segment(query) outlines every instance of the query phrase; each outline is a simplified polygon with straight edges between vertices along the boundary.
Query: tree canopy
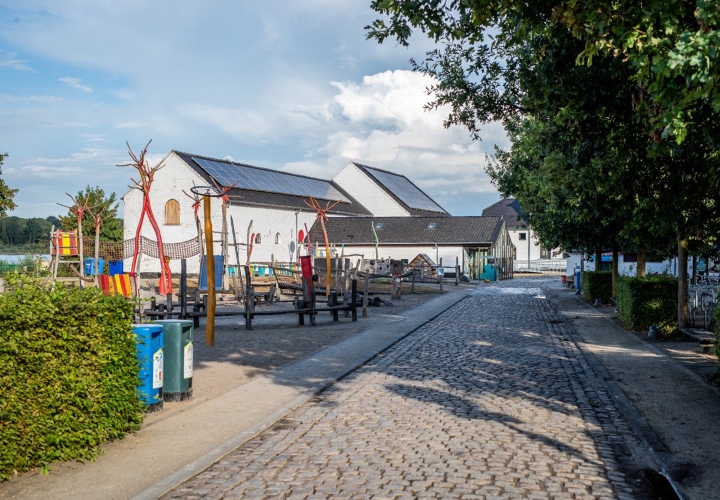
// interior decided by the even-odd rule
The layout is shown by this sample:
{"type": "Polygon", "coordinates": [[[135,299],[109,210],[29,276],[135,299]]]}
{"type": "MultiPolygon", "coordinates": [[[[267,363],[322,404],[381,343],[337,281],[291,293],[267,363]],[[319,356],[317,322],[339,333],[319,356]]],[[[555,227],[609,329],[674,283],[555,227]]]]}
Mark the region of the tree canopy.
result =
{"type": "Polygon", "coordinates": [[[566,26],[583,44],[575,55],[579,62],[591,65],[597,55],[604,54],[619,58],[627,63],[631,77],[647,94],[647,100],[654,108],[653,125],[682,143],[695,121],[697,109],[706,106],[720,113],[720,10],[714,0],[650,0],[643,2],[631,0],[481,0],[416,1],[412,0],[373,0],[370,7],[386,17],[367,27],[369,37],[381,42],[388,38],[394,38],[403,45],[407,45],[415,28],[437,41],[464,42],[477,45],[491,35],[497,26],[507,24],[513,30],[502,35],[521,39],[525,32],[551,23],[566,26]]]}
{"type": "MultiPolygon", "coordinates": [[[[391,36],[408,45],[413,30],[420,30],[439,43],[414,69],[436,77],[429,108],[451,107],[445,125],[463,125],[478,139],[484,123],[501,119],[512,142],[510,151],[497,151],[489,172],[502,194],[517,197],[544,246],[604,249],[633,246],[668,252],[667,242],[675,239],[680,260],[679,304],[684,304],[684,260],[693,240],[707,247],[719,227],[720,209],[717,187],[720,96],[716,84],[720,79],[716,41],[719,11],[714,3],[681,0],[672,4],[661,0],[646,2],[591,0],[582,3],[571,0],[451,0],[445,1],[375,0],[371,7],[386,17],[367,27],[369,37],[381,42],[391,36]]],[[[679,310],[679,322],[683,325],[683,312],[679,310]]]]}
{"type": "Polygon", "coordinates": [[[104,241],[123,241],[123,220],[117,218],[118,206],[115,192],[108,195],[99,187],[87,186],[84,191],[78,192],[76,196],[71,198],[67,214],[58,216],[62,226],[66,230],[76,230],[78,226],[77,208],[82,211],[82,226],[83,234],[87,237],[94,237],[96,217],[100,219],[100,238],[104,241]]]}
{"type": "MultiPolygon", "coordinates": [[[[12,210],[17,207],[14,201],[13,202],[15,194],[20,190],[16,189],[12,189],[0,178],[0,216],[3,217],[7,215],[7,211],[12,210]]],[[[0,154],[0,167],[3,165],[4,158],[8,156],[6,152],[5,154],[0,154]]]]}

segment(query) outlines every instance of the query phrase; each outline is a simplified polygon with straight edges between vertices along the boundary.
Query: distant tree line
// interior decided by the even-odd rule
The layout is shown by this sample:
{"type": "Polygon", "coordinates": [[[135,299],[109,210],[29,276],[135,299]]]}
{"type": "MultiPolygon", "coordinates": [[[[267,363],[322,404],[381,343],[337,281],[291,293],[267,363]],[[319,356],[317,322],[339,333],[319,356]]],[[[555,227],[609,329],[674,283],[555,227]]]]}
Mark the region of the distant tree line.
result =
{"type": "Polygon", "coordinates": [[[54,224],[56,228],[61,226],[58,217],[50,216],[46,218],[22,218],[14,216],[9,216],[0,218],[0,243],[7,246],[24,245],[31,245],[43,243],[49,243],[49,237],[51,229],[54,224]]]}
{"type": "MultiPolygon", "coordinates": [[[[10,246],[47,245],[49,250],[49,239],[52,228],[68,231],[78,230],[78,220],[76,208],[80,207],[83,214],[82,221],[83,234],[87,237],[93,238],[95,234],[95,215],[101,220],[100,229],[100,237],[102,241],[121,241],[123,237],[123,220],[117,217],[118,206],[115,192],[108,195],[100,188],[87,186],[84,191],[79,192],[70,201],[74,204],[69,206],[67,214],[58,216],[49,216],[45,218],[22,218],[14,216],[0,216],[0,246],[10,246]]],[[[22,251],[28,250],[24,247],[22,251]]]]}

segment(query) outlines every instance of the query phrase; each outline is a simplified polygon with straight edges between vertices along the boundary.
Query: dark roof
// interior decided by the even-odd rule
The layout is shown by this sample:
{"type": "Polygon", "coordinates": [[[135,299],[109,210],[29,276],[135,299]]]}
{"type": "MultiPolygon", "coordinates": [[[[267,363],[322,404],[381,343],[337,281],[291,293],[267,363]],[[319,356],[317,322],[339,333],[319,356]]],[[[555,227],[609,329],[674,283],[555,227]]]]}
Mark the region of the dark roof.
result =
{"type": "MultiPolygon", "coordinates": [[[[313,212],[311,208],[306,205],[305,200],[309,200],[309,196],[296,195],[248,189],[231,188],[227,194],[232,204],[240,206],[253,206],[313,212]]],[[[339,203],[327,212],[331,214],[358,216],[372,214],[356,200],[336,184],[331,181],[282,172],[282,174],[301,180],[308,179],[325,183],[340,192],[347,201],[339,203]]],[[[192,159],[196,158],[223,163],[253,170],[259,172],[277,173],[277,171],[226,160],[220,160],[208,157],[176,151],[172,151],[210,185],[223,185],[192,159]]],[[[327,202],[319,199],[320,205],[324,208],[327,202]]]]}
{"type": "MultiPolygon", "coordinates": [[[[406,217],[331,217],[325,224],[329,242],[334,244],[361,245],[375,245],[375,239],[372,228],[375,227],[380,245],[387,244],[458,244],[467,245],[471,244],[490,245],[495,243],[504,225],[500,217],[471,216],[454,217],[442,216],[406,217]]],[[[320,226],[316,221],[310,230],[310,236],[313,243],[324,241],[320,226]]]]}
{"type": "Polygon", "coordinates": [[[372,178],[375,182],[380,187],[403,207],[412,215],[418,215],[441,214],[449,215],[449,213],[413,183],[403,175],[354,162],[351,162],[367,175],[372,178]],[[389,180],[394,186],[387,185],[389,180]]]}
{"type": "Polygon", "coordinates": [[[512,230],[522,228],[527,228],[527,221],[524,217],[520,204],[515,198],[505,198],[484,209],[482,213],[483,216],[499,216],[503,218],[509,230],[512,230]]]}

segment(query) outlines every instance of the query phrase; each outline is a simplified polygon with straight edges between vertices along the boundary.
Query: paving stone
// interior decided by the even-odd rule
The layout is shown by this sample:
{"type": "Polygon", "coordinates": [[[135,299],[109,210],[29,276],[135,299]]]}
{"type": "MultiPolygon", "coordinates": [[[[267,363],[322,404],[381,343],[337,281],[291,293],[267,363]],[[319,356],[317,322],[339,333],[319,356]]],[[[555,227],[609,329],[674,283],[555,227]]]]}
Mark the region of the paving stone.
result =
{"type": "Polygon", "coordinates": [[[241,493],[247,498],[414,498],[618,498],[633,493],[611,445],[633,436],[623,417],[573,341],[554,308],[536,289],[537,281],[515,280],[478,286],[477,291],[289,415],[282,421],[282,430],[270,431],[252,440],[204,472],[168,493],[165,498],[196,497],[238,498],[241,493]]]}

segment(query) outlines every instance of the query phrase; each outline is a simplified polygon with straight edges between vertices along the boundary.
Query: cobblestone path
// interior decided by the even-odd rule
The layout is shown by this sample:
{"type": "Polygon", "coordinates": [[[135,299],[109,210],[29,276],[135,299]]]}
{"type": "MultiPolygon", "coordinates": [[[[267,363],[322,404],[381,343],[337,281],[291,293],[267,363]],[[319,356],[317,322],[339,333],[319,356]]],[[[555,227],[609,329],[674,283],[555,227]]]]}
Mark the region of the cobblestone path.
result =
{"type": "Polygon", "coordinates": [[[498,498],[548,499],[635,498],[615,454],[625,441],[635,439],[605,389],[568,336],[567,327],[537,286],[538,280],[517,280],[480,286],[474,293],[284,419],[275,427],[241,447],[199,475],[166,494],[164,498],[408,499],[413,498],[483,499],[498,498]]]}

